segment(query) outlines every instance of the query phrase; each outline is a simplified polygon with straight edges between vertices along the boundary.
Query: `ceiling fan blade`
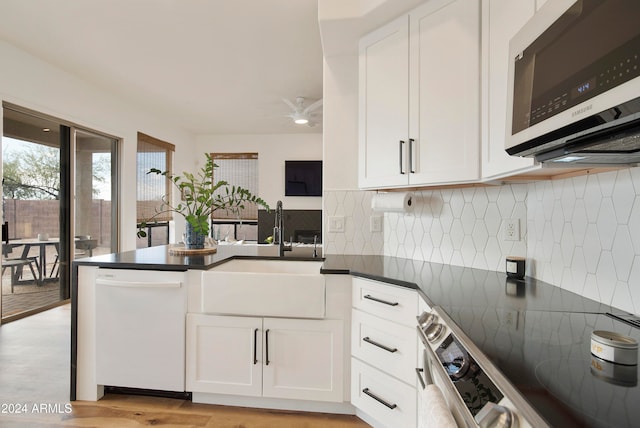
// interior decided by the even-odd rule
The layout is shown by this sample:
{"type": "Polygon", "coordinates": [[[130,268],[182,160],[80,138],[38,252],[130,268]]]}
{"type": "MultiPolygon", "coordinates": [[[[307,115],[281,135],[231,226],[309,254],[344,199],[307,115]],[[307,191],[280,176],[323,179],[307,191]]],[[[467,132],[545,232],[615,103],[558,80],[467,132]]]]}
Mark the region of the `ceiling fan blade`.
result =
{"type": "Polygon", "coordinates": [[[307,107],[304,109],[304,113],[309,113],[320,107],[323,103],[323,99],[320,99],[311,104],[307,107]]]}
{"type": "Polygon", "coordinates": [[[294,113],[295,112],[297,111],[297,107],[290,101],[288,99],[282,98],[282,101],[286,103],[291,109],[294,113]]]}

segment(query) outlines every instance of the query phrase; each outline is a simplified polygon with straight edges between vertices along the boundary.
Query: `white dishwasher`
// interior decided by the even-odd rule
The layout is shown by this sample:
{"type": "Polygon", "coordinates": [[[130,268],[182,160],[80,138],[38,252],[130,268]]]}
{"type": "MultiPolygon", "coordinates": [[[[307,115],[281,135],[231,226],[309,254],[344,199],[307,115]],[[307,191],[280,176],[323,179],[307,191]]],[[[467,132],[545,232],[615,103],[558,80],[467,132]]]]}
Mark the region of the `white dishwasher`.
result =
{"type": "Polygon", "coordinates": [[[96,380],[99,385],[183,392],[185,385],[185,332],[186,298],[185,273],[143,270],[99,269],[96,280],[96,380]]]}

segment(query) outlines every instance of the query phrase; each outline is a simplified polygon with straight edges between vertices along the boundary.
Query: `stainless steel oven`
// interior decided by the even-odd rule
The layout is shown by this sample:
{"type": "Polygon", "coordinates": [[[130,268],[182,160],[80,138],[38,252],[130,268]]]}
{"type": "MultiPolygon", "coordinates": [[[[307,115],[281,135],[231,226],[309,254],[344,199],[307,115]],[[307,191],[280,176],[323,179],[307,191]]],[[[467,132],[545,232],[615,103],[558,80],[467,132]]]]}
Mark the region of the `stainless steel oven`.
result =
{"type": "MultiPolygon", "coordinates": [[[[458,426],[463,427],[542,427],[549,426],[536,412],[504,376],[462,332],[440,308],[436,307],[419,315],[417,330],[419,339],[423,345],[422,350],[423,367],[417,369],[420,382],[423,390],[434,383],[441,390],[447,405],[458,426]]],[[[422,412],[418,417],[420,426],[430,426],[428,421],[421,421],[425,416],[422,412]]]]}

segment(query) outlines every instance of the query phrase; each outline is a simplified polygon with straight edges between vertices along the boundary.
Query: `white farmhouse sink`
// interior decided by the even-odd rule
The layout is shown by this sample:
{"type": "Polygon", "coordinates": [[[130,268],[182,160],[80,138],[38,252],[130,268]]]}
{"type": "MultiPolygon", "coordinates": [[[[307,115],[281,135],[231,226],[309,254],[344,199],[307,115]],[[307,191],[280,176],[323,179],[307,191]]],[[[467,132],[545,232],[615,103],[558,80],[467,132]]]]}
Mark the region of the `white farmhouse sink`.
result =
{"type": "Polygon", "coordinates": [[[207,313],[266,316],[313,318],[323,318],[325,314],[325,285],[324,276],[319,273],[323,261],[261,260],[235,259],[202,273],[202,312],[207,313]]]}

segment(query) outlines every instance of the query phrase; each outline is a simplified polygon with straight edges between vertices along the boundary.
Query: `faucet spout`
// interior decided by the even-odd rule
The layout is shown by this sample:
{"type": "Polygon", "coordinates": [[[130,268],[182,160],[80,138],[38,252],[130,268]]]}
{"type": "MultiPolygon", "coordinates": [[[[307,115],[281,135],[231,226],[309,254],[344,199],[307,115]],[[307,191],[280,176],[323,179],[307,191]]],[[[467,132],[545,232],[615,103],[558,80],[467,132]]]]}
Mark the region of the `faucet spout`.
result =
{"type": "Polygon", "coordinates": [[[283,210],[283,206],[282,201],[278,200],[276,205],[275,218],[274,232],[273,234],[274,244],[277,244],[279,248],[279,256],[284,258],[284,251],[292,251],[292,243],[287,247],[284,243],[284,229],[283,210]]]}

